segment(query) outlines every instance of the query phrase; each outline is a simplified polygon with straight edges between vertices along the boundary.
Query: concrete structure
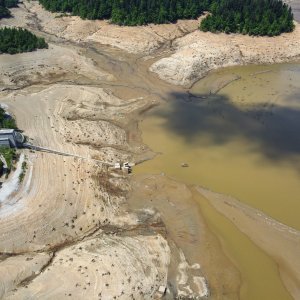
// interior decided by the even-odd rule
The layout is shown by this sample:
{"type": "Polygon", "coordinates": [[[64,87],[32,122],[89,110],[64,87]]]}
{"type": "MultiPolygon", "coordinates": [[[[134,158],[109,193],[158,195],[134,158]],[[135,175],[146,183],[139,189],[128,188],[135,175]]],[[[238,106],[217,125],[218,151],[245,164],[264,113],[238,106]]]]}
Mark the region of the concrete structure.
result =
{"type": "Polygon", "coordinates": [[[133,163],[125,162],[126,163],[121,164],[123,163],[115,163],[114,165],[114,169],[121,170],[122,170],[128,173],[128,174],[132,173],[132,166],[134,166],[134,164],[133,163]]]}
{"type": "Polygon", "coordinates": [[[21,147],[25,141],[25,137],[19,132],[13,129],[0,129],[0,147],[7,147],[14,148],[21,147]]]}
{"type": "MultiPolygon", "coordinates": [[[[136,164],[127,162],[123,163],[115,163],[102,161],[88,157],[86,157],[70,153],[59,151],[52,149],[44,147],[32,145],[32,144],[23,142],[22,145],[24,148],[28,148],[34,150],[52,153],[55,154],[67,156],[70,156],[81,159],[94,161],[95,163],[99,163],[105,165],[109,166],[108,167],[124,171],[128,173],[132,173],[132,167],[136,164]]],[[[0,139],[1,137],[1,129],[0,131],[0,139]]],[[[24,139],[23,135],[22,136],[24,139]]]]}
{"type": "Polygon", "coordinates": [[[10,143],[8,139],[6,138],[0,138],[0,147],[4,147],[9,148],[10,147],[10,143]]]}

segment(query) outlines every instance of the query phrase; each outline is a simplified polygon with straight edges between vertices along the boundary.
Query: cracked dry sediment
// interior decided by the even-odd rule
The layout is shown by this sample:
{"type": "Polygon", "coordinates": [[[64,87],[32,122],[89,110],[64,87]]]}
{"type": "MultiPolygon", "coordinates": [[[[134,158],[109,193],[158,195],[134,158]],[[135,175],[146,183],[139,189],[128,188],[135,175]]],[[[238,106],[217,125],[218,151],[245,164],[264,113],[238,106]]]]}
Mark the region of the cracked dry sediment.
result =
{"type": "Polygon", "coordinates": [[[24,287],[15,292],[7,295],[7,299],[23,299],[26,297],[37,299],[51,297],[58,297],[62,299],[69,297],[81,299],[99,299],[97,298],[107,299],[115,297],[125,299],[131,294],[137,299],[145,299],[150,298],[161,285],[166,285],[166,278],[164,275],[167,271],[170,256],[168,244],[163,237],[159,235],[153,235],[145,236],[137,235],[133,237],[120,237],[112,235],[105,235],[100,237],[94,238],[64,249],[56,254],[51,265],[47,267],[43,273],[34,280],[28,288],[24,287]],[[157,249],[160,249],[160,255],[157,255],[157,249]],[[145,274],[141,278],[139,274],[145,274]]]}
{"type": "Polygon", "coordinates": [[[29,253],[22,255],[14,256],[10,256],[2,260],[0,264],[0,276],[1,280],[0,289],[0,299],[10,291],[18,285],[23,283],[26,279],[31,277],[36,276],[40,273],[44,266],[47,266],[51,260],[52,254],[44,253],[29,253]]]}

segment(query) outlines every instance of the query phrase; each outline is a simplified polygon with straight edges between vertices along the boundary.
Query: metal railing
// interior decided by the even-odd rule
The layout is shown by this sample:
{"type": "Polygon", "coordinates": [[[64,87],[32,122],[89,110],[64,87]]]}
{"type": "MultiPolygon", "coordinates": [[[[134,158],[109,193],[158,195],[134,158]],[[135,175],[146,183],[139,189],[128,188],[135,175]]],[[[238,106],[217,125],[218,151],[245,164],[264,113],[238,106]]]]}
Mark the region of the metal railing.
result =
{"type": "MultiPolygon", "coordinates": [[[[99,160],[82,156],[66,152],[56,150],[44,147],[38,146],[33,145],[28,143],[24,143],[23,145],[26,149],[27,148],[38,151],[42,151],[56,154],[60,155],[73,157],[82,159],[87,160],[93,161],[99,163],[103,165],[106,165],[110,167],[117,168],[121,168],[122,164],[117,163],[113,163],[99,160]]],[[[130,168],[135,164],[131,163],[125,163],[124,162],[123,167],[128,168],[130,168]]]]}

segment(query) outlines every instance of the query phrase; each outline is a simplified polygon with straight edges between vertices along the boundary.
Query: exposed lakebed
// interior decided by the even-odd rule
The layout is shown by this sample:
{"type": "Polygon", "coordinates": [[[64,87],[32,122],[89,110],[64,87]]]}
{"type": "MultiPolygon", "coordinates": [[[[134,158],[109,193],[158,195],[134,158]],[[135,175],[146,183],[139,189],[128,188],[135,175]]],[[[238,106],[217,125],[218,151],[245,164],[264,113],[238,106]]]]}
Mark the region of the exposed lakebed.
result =
{"type": "Polygon", "coordinates": [[[291,294],[298,300],[300,282],[299,247],[300,243],[299,228],[297,217],[299,188],[299,153],[298,124],[299,64],[294,64],[226,69],[212,73],[187,92],[185,88],[168,84],[149,71],[149,67],[162,57],[174,53],[174,45],[192,47],[195,51],[180,52],[179,61],[185,70],[194,70],[195,62],[201,71],[208,61],[210,67],[203,73],[196,70],[192,83],[208,71],[224,65],[224,55],[238,63],[254,63],[286,61],[298,55],[298,31],[272,39],[207,34],[196,31],[198,21],[181,21],[176,24],[131,28],[114,26],[104,21],[88,21],[73,17],[56,18],[53,14],[46,12],[35,2],[24,1],[13,13],[15,18],[7,19],[3,25],[23,26],[46,38],[50,49],[11,57],[1,56],[1,99],[16,117],[18,124],[34,143],[102,160],[143,162],[153,155],[141,142],[137,124],[148,113],[142,127],[144,142],[161,155],[134,168],[134,178],[113,173],[91,162],[44,153],[27,153],[32,172],[28,172],[17,198],[21,208],[1,218],[1,249],[2,294],[14,299],[55,297],[60,299],[74,295],[82,299],[123,297],[150,298],[162,287],[168,287],[167,299],[205,297],[208,292],[212,299],[289,299],[291,294]],[[236,61],[235,52],[239,57],[248,52],[253,59],[236,61]],[[134,208],[145,208],[137,214],[127,211],[127,202],[134,208]],[[181,54],[188,58],[193,55],[192,65],[184,63],[181,54]],[[7,276],[7,265],[14,265],[11,276],[7,276]],[[223,194],[228,194],[242,202],[236,202],[223,194]],[[290,226],[285,226],[271,219],[267,215],[290,226]],[[199,46],[206,40],[205,49],[199,46]],[[221,51],[212,53],[216,46],[221,51]],[[159,211],[160,219],[152,207],[159,211]]]}
{"type": "MultiPolygon", "coordinates": [[[[141,125],[143,141],[159,154],[152,160],[140,165],[135,172],[146,174],[157,174],[164,173],[168,176],[185,183],[199,185],[222,194],[229,195],[248,205],[261,211],[278,221],[298,230],[300,229],[299,213],[300,205],[300,140],[299,136],[300,122],[300,105],[299,101],[300,79],[300,63],[290,63],[277,65],[237,67],[217,70],[191,87],[189,98],[184,94],[176,93],[170,94],[169,101],[150,111],[141,125]],[[182,168],[181,163],[187,163],[190,167],[182,168]]],[[[204,200],[200,201],[196,195],[195,202],[199,204],[208,226],[218,237],[221,242],[223,250],[232,260],[241,274],[242,284],[239,296],[243,299],[289,299],[289,294],[282,283],[277,265],[281,263],[272,259],[229,221],[218,213],[204,200]]]]}

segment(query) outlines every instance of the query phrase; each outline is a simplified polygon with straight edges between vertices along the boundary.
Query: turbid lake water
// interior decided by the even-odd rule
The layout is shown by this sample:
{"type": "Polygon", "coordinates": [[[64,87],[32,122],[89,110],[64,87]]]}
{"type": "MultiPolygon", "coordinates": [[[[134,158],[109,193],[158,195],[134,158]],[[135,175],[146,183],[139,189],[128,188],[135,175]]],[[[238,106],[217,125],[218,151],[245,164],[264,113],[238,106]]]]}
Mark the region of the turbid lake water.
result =
{"type": "MultiPolygon", "coordinates": [[[[275,219],[296,229],[300,230],[300,81],[300,63],[266,66],[252,66],[228,68],[214,72],[193,86],[190,99],[178,94],[170,95],[170,100],[149,112],[141,125],[143,141],[159,154],[155,159],[144,163],[136,168],[137,173],[164,173],[182,182],[200,185],[217,192],[229,195],[255,208],[261,210],[275,219]],[[182,168],[181,163],[187,163],[190,167],[182,168]]],[[[254,244],[225,218],[218,213],[207,203],[199,201],[202,212],[209,226],[222,242],[224,251],[230,257],[241,273],[243,283],[240,292],[240,299],[291,299],[280,278],[276,262],[254,244]]]]}

